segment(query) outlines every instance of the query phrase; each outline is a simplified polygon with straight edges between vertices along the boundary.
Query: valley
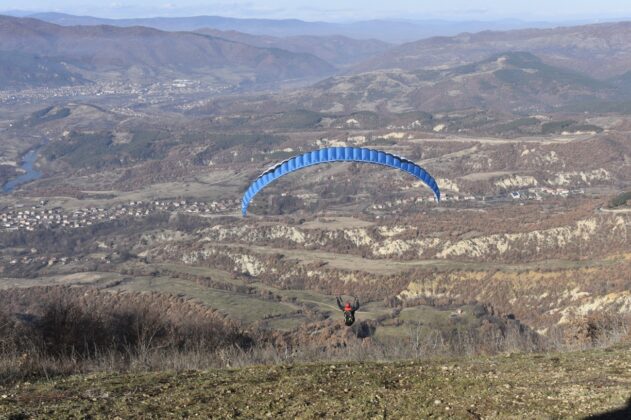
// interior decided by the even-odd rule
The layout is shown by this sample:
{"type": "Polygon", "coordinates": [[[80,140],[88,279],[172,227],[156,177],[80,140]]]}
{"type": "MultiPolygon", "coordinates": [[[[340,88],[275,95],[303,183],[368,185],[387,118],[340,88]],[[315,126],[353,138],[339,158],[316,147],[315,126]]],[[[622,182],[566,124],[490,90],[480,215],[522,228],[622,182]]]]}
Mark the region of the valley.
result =
{"type": "MultiPolygon", "coordinates": [[[[397,128],[328,127],[267,129],[264,137],[247,131],[227,135],[227,129],[196,116],[169,114],[172,124],[188,128],[182,131],[153,127],[146,115],[156,115],[158,107],[140,116],[123,115],[101,103],[98,107],[72,104],[48,110],[42,122],[29,116],[7,131],[15,135],[25,129],[54,139],[43,147],[38,165],[47,176],[0,198],[2,207],[4,287],[26,286],[91,285],[117,291],[158,291],[198,300],[232,318],[261,327],[289,331],[306,323],[335,317],[334,294],[359,294],[367,306],[362,319],[375,325],[376,338],[398,337],[416,323],[444,330],[458,318],[449,316],[476,302],[490,306],[502,316],[514,316],[542,334],[569,327],[596,308],[619,313],[627,307],[629,214],[604,212],[608,198],[626,187],[630,169],[623,157],[628,147],[622,115],[616,124],[592,133],[522,134],[517,137],[490,136],[482,127],[480,136],[438,132],[431,127],[397,128]],[[444,199],[438,206],[427,192],[404,176],[351,164],[319,166],[279,181],[254,201],[249,217],[241,218],[237,204],[248,180],[272,161],[311,147],[373,144],[405,156],[411,156],[438,177],[444,199]],[[98,120],[100,134],[84,135],[92,117],[98,120]],[[98,162],[86,157],[103,141],[98,162]],[[437,316],[420,308],[434,306],[437,316]],[[89,150],[81,151],[83,142],[92,142],[89,150]],[[241,144],[261,144],[262,148],[247,148],[241,144]],[[404,308],[393,316],[393,304],[404,308]],[[137,132],[139,120],[143,119],[142,135],[137,132]]],[[[451,121],[448,114],[438,121],[451,121]]]]}
{"type": "MultiPolygon", "coordinates": [[[[604,361],[622,369],[631,323],[631,119],[627,98],[629,91],[628,23],[619,23],[435,37],[408,43],[330,35],[241,33],[227,27],[177,29],[142,27],[104,21],[77,26],[62,20],[51,23],[31,18],[0,17],[0,62],[9,64],[0,73],[0,268],[1,331],[8,324],[21,333],[6,339],[16,356],[5,360],[6,383],[38,379],[43,365],[54,375],[95,372],[103,386],[121,380],[116,372],[229,368],[269,363],[274,370],[287,363],[345,360],[366,364],[365,391],[396,399],[373,373],[385,366],[397,374],[420,368],[445,373],[435,358],[479,358],[457,363],[468,373],[457,382],[463,388],[501,368],[497,389],[527,389],[515,372],[543,363],[550,373],[569,380],[561,366],[604,361]],[[271,183],[253,199],[246,218],[241,216],[241,198],[252,181],[266,169],[292,156],[327,147],[361,147],[381,150],[416,162],[435,177],[443,199],[438,203],[422,181],[390,168],[351,162],[316,164],[271,183]],[[111,331],[114,338],[94,334],[89,340],[114,346],[109,360],[98,359],[95,351],[56,341],[47,334],[42,320],[74,319],[82,331],[111,331]],[[334,297],[359,297],[361,304],[354,327],[345,328],[334,297]],[[60,362],[52,366],[32,355],[22,360],[20,334],[31,337],[60,362]],[[25,153],[40,176],[21,182],[25,153]]],[[[556,405],[552,389],[523,392],[514,405],[464,394],[453,408],[464,417],[464,406],[492,418],[540,400],[539,413],[569,417],[623,405],[625,375],[617,371],[616,394],[585,396],[603,377],[581,370],[581,388],[563,387],[564,400],[556,405]]],[[[67,394],[50,397],[47,385],[34,382],[28,394],[2,387],[1,413],[31,398],[47,399],[58,413],[70,414],[67,394]]],[[[430,393],[445,384],[422,380],[400,386],[412,395],[431,394],[423,411],[435,415],[447,399],[430,393]]],[[[185,378],[210,386],[233,371],[219,370],[185,378]]],[[[326,375],[327,366],[299,367],[302,375],[326,375]]],[[[272,415],[295,414],[296,407],[273,406],[272,415]]],[[[246,368],[240,380],[263,375],[261,368],[246,368]]],[[[77,331],[58,337],[84,337],[77,331]]],[[[153,381],[154,372],[137,379],[153,381]]]]}

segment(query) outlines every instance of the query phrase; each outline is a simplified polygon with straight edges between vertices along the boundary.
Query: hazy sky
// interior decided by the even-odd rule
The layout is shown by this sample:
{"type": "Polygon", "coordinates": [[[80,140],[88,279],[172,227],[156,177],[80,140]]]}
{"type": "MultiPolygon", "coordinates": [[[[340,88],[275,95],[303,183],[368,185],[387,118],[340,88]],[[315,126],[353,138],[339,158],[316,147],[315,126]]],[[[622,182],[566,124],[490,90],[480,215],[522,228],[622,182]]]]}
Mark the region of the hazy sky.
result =
{"type": "Polygon", "coordinates": [[[297,18],[307,20],[340,21],[387,18],[421,19],[432,18],[455,20],[487,20],[503,18],[515,18],[525,20],[544,20],[553,21],[579,19],[598,19],[631,17],[631,0],[439,0],[225,0],[105,0],[101,1],[89,0],[0,0],[0,11],[20,10],[31,11],[52,11],[106,17],[190,16],[195,15],[218,15],[238,17],[283,18],[297,18]]]}

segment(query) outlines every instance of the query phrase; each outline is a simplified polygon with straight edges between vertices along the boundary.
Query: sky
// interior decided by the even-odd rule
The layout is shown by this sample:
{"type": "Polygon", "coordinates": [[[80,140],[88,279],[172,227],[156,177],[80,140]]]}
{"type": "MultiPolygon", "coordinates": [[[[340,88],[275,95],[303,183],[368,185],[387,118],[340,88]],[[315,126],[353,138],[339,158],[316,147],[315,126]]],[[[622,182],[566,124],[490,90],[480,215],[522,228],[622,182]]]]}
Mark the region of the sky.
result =
{"type": "Polygon", "coordinates": [[[0,0],[0,11],[16,10],[37,12],[52,11],[72,14],[116,18],[171,16],[215,15],[245,18],[294,18],[312,21],[318,20],[336,22],[375,19],[400,19],[489,20],[508,19],[558,21],[583,20],[601,20],[631,17],[631,0],[440,0],[241,0],[57,0],[53,2],[49,0],[0,0]]]}

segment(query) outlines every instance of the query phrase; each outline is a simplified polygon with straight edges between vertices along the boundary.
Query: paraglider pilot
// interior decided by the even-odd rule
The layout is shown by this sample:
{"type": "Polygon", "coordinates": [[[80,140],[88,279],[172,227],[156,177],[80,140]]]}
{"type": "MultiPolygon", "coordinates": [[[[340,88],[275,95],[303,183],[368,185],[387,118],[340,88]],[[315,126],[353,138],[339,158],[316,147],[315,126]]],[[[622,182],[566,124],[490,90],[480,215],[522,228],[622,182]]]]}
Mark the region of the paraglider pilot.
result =
{"type": "Polygon", "coordinates": [[[359,301],[357,297],[354,298],[354,302],[352,305],[348,300],[343,304],[342,298],[338,296],[336,299],[339,308],[343,311],[344,315],[344,321],[346,326],[351,326],[355,321],[355,311],[359,310],[360,305],[359,301]]]}

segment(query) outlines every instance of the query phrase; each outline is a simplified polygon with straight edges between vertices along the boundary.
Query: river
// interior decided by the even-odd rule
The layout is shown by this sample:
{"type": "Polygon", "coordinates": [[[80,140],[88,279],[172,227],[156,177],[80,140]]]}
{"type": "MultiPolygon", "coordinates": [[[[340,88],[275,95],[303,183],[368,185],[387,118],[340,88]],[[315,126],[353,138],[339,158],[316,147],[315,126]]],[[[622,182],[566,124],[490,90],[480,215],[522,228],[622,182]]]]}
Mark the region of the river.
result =
{"type": "Polygon", "coordinates": [[[42,175],[42,173],[34,167],[38,156],[38,148],[28,151],[22,158],[22,163],[21,168],[26,171],[24,174],[20,175],[9,181],[2,186],[2,193],[11,193],[16,188],[23,184],[39,179],[42,175]]]}

